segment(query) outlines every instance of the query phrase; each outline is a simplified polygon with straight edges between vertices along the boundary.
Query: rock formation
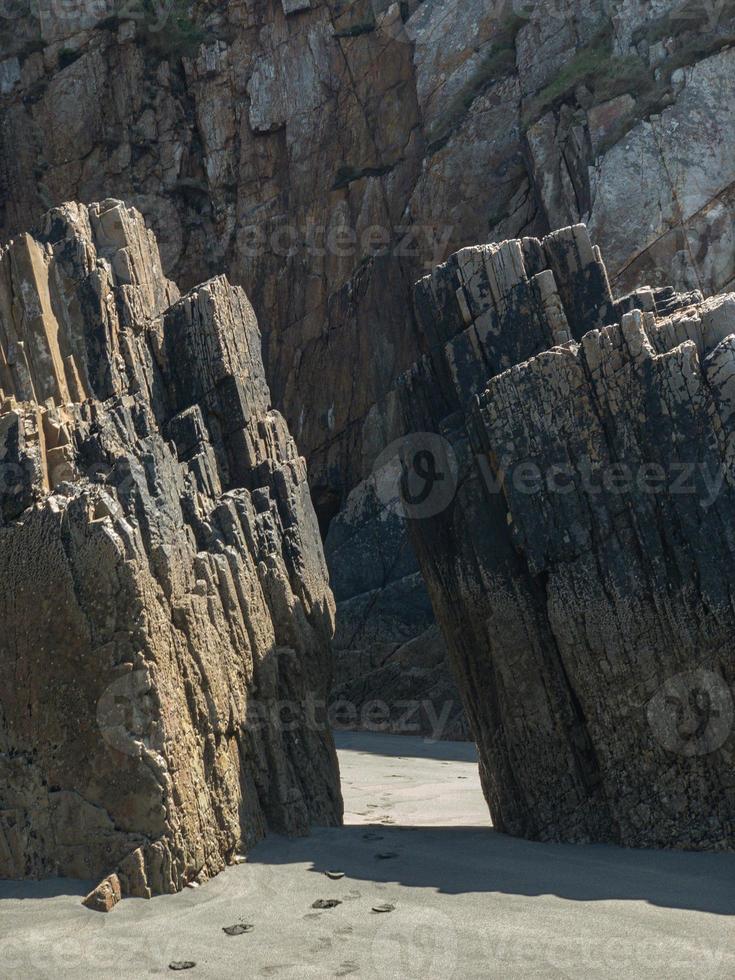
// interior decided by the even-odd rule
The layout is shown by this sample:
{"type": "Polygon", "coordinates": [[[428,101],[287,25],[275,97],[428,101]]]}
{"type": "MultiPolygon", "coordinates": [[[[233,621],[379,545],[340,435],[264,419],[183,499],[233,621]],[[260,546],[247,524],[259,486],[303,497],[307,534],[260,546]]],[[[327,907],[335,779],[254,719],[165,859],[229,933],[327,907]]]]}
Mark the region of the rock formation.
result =
{"type": "Polygon", "coordinates": [[[419,446],[422,432],[441,433],[446,449],[433,472],[453,481],[454,497],[411,519],[412,536],[480,750],[483,785],[498,829],[541,840],[614,841],[627,845],[732,848],[735,843],[735,730],[732,692],[735,681],[735,294],[702,301],[701,294],[646,288],[615,301],[602,260],[580,224],[548,236],[462,249],[417,285],[415,299],[428,353],[403,377],[399,390],[407,430],[419,446]],[[456,458],[456,473],[445,461],[456,458]]]}
{"type": "MultiPolygon", "coordinates": [[[[115,0],[41,0],[33,4],[5,4],[0,11],[0,240],[26,229],[40,212],[63,201],[121,197],[141,210],[161,243],[164,269],[187,289],[206,275],[225,273],[250,296],[263,329],[265,358],[274,398],[307,458],[315,504],[324,532],[334,516],[366,515],[371,506],[369,480],[379,452],[399,434],[392,392],[397,378],[421,354],[421,337],[410,311],[410,289],[418,278],[461,246],[546,232],[586,220],[608,259],[613,286],[626,291],[645,281],[712,293],[726,288],[735,276],[735,104],[730,96],[735,72],[735,3],[731,0],[385,0],[172,0],[162,3],[115,0]]],[[[365,562],[359,548],[349,555],[335,544],[335,576],[346,623],[368,602],[386,607],[379,633],[343,632],[357,658],[373,664],[431,627],[428,600],[417,585],[415,559],[405,558],[378,602],[368,564],[349,586],[341,566],[365,562]]]]}
{"type": "Polygon", "coordinates": [[[445,642],[434,620],[433,611],[417,561],[406,532],[405,516],[399,510],[388,506],[375,475],[354,489],[342,511],[332,520],[324,546],[338,612],[334,641],[335,683],[332,694],[332,722],[336,726],[456,739],[469,739],[469,731],[460,695],[448,666],[445,642]]]}
{"type": "Polygon", "coordinates": [[[17,237],[0,254],[0,676],[0,876],[108,877],[89,901],[92,907],[107,908],[120,896],[171,892],[215,874],[269,829],[292,834],[305,833],[312,822],[333,824],[342,818],[335,750],[324,720],[334,608],[304,464],[280,414],[271,408],[255,315],[243,291],[219,276],[182,295],[163,275],[155,239],[136,211],[109,199],[89,208],[71,203],[48,212],[37,234],[17,237]]]}

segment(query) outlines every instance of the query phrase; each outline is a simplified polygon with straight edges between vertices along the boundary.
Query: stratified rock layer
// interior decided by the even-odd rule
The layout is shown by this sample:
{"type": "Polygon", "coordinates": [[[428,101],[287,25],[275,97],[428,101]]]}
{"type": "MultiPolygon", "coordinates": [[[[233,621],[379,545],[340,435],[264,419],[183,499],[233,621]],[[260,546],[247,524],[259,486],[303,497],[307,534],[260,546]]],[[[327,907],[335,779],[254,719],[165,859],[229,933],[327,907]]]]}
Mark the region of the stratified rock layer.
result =
{"type": "Polygon", "coordinates": [[[333,603],[304,467],[282,417],[270,408],[256,319],[244,293],[220,276],[181,297],[162,274],[157,245],[138,213],[113,200],[95,206],[65,205],[48,213],[37,236],[22,235],[0,253],[0,568],[0,877],[63,875],[95,879],[117,871],[123,895],[170,892],[216,873],[269,829],[303,834],[312,822],[336,823],[342,815],[335,751],[323,718],[329,680],[333,603]]]}
{"type": "Polygon", "coordinates": [[[312,493],[323,532],[337,514],[342,525],[326,550],[338,592],[339,679],[352,685],[358,663],[364,666],[363,690],[391,699],[375,673],[387,656],[431,629],[429,604],[404,540],[399,547],[411,572],[374,589],[373,548],[363,553],[366,507],[352,529],[354,494],[370,505],[370,483],[377,457],[399,434],[392,392],[398,378],[424,351],[409,305],[412,283],[463,245],[548,233],[561,226],[587,221],[607,256],[612,282],[625,291],[645,281],[718,292],[735,282],[735,0],[297,0],[169,0],[165,3],[43,1],[0,4],[0,240],[26,229],[40,212],[63,201],[121,197],[138,207],[158,236],[165,272],[187,287],[221,271],[247,290],[262,325],[266,366],[275,406],[282,410],[308,462],[312,493]],[[361,629],[362,608],[375,609],[375,625],[361,629]]]}
{"type": "Polygon", "coordinates": [[[733,730],[735,606],[735,295],[703,301],[701,295],[646,289],[615,302],[598,252],[581,225],[547,237],[463,249],[416,286],[416,305],[430,351],[402,380],[400,392],[408,432],[442,432],[458,458],[457,494],[439,513],[411,521],[413,539],[480,749],[484,788],[497,827],[537,839],[616,841],[635,846],[732,847],[735,842],[735,736],[733,730]]]}

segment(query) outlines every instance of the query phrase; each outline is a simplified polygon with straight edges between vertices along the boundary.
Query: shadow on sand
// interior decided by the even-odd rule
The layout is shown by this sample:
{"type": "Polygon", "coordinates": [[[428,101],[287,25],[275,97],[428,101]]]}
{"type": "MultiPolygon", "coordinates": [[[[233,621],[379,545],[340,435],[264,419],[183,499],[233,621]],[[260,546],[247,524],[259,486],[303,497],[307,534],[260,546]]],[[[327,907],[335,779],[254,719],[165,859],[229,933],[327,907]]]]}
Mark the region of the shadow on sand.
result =
{"type": "Polygon", "coordinates": [[[275,836],[268,837],[249,853],[248,863],[279,864],[310,862],[314,871],[341,870],[351,878],[428,888],[447,894],[492,892],[528,896],[554,895],[567,900],[585,902],[615,900],[642,901],[661,908],[694,910],[723,915],[735,915],[735,854],[714,854],[625,849],[606,845],[572,845],[535,843],[512,838],[488,828],[462,827],[404,827],[377,825],[363,825],[332,829],[316,829],[311,837],[289,840],[275,836]],[[379,858],[377,854],[395,854],[389,858],[379,858]]]}
{"type": "Polygon", "coordinates": [[[0,880],[0,900],[7,899],[13,899],[17,900],[51,898],[75,896],[84,897],[92,890],[96,882],[64,878],[51,878],[40,880],[0,880]]]}
{"type": "MultiPolygon", "coordinates": [[[[544,844],[515,839],[488,828],[462,827],[407,827],[376,824],[314,829],[311,837],[291,839],[271,834],[248,853],[248,865],[284,865],[309,863],[313,872],[343,871],[348,878],[430,889],[444,894],[495,893],[533,897],[551,895],[572,901],[587,902],[619,900],[641,901],[662,908],[700,911],[720,915],[735,915],[735,855],[625,849],[606,845],[582,845],[544,844]]],[[[94,882],[56,878],[39,881],[0,881],[0,899],[36,899],[87,895],[94,882]]]]}
{"type": "Polygon", "coordinates": [[[334,732],[335,745],[340,752],[354,752],[358,754],[377,755],[399,759],[408,758],[419,758],[470,763],[477,762],[478,757],[475,743],[465,741],[442,741],[408,735],[396,735],[379,733],[338,730],[334,732]]]}

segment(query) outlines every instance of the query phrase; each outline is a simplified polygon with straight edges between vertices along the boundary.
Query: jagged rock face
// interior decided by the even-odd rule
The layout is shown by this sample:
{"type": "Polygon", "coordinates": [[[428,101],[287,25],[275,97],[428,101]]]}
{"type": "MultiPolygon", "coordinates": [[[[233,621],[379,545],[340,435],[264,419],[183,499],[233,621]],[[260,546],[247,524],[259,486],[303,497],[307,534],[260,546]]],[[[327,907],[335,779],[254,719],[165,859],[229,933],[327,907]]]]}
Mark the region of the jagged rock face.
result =
{"type": "Polygon", "coordinates": [[[4,102],[0,166],[6,191],[1,233],[24,231],[43,209],[64,200],[98,200],[113,193],[138,206],[158,234],[166,272],[188,287],[207,269],[244,286],[261,320],[274,396],[310,461],[312,485],[323,521],[333,515],[391,437],[393,418],[385,396],[421,349],[408,304],[413,281],[463,244],[534,234],[586,219],[609,259],[612,279],[629,289],[665,268],[676,286],[717,291],[733,279],[733,108],[731,100],[735,4],[727,0],[709,6],[690,0],[423,1],[392,6],[380,0],[296,3],[211,1],[192,4],[193,26],[178,3],[162,32],[138,11],[115,4],[39,4],[34,13],[3,19],[5,57],[0,74],[4,102]]]}
{"type": "Polygon", "coordinates": [[[400,395],[408,432],[442,432],[457,460],[456,494],[446,508],[411,522],[412,536],[481,752],[483,784],[496,826],[511,833],[545,840],[616,841],[627,845],[731,848],[735,842],[733,598],[735,560],[733,440],[733,378],[735,374],[735,295],[703,301],[701,294],[645,289],[615,302],[603,264],[582,225],[549,236],[461,250],[416,286],[416,302],[430,352],[401,380],[400,395]]]}
{"type": "MultiPolygon", "coordinates": [[[[157,233],[166,272],[187,287],[223,270],[249,293],[263,329],[265,358],[273,395],[309,462],[310,483],[323,532],[338,513],[344,530],[356,510],[347,498],[354,492],[369,508],[372,469],[383,448],[401,433],[393,391],[397,377],[424,351],[410,303],[412,283],[461,246],[547,232],[562,225],[587,220],[608,259],[612,284],[624,291],[665,276],[679,289],[723,290],[735,277],[733,207],[735,106],[730,96],[735,58],[734,0],[427,0],[388,4],[386,0],[212,0],[152,5],[174,11],[162,31],[142,14],[143,4],[41,2],[23,16],[0,17],[4,53],[0,68],[0,209],[0,237],[23,230],[46,208],[67,199],[98,200],[112,194],[137,206],[157,233]]],[[[355,613],[374,600],[370,558],[334,545],[332,573],[340,582],[343,564],[365,566],[352,583],[358,591],[340,590],[339,617],[358,660],[366,650],[371,665],[428,628],[428,600],[416,585],[415,571],[387,585],[381,631],[355,633],[355,613]],[[409,595],[406,619],[394,615],[397,594],[409,595]]]]}
{"type": "Polygon", "coordinates": [[[324,719],[334,607],[304,466],[282,417],[270,408],[255,315],[244,293],[219,276],[181,297],[162,274],[156,242],[139,214],[116,200],[97,205],[65,205],[48,213],[38,234],[17,239],[0,253],[0,436],[0,566],[0,672],[7,681],[0,693],[0,876],[15,877],[59,874],[92,879],[116,871],[123,894],[151,896],[215,874],[268,829],[303,834],[312,822],[335,823],[342,813],[335,752],[324,719]]]}

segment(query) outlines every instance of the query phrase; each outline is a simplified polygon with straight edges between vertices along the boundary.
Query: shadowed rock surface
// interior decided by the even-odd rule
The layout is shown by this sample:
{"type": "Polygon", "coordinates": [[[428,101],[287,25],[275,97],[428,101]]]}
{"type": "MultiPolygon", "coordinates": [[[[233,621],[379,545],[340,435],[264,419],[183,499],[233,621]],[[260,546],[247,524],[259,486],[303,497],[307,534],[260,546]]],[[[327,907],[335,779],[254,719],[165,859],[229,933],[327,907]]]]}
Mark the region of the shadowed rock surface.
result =
{"type": "Polygon", "coordinates": [[[114,904],[115,896],[172,892],[217,873],[269,829],[302,835],[311,823],[336,824],[342,817],[336,756],[323,716],[330,677],[334,606],[304,466],[281,415],[271,409],[255,315],[244,293],[219,276],[182,297],[162,273],[156,241],[137,212],[112,199],[90,207],[70,203],[47,213],[36,236],[22,235],[0,252],[0,565],[0,675],[0,877],[54,875],[99,878],[116,871],[89,900],[94,908],[114,904]]]}
{"type": "Polygon", "coordinates": [[[582,225],[546,237],[464,249],[416,285],[416,305],[430,352],[404,377],[399,390],[408,432],[442,432],[458,459],[457,492],[450,504],[434,515],[410,521],[412,536],[480,750],[483,784],[496,827],[509,833],[545,840],[614,841],[628,845],[731,849],[735,843],[735,800],[733,703],[735,612],[735,469],[735,295],[702,300],[701,294],[645,289],[615,302],[598,251],[582,225]]]}
{"type": "Polygon", "coordinates": [[[460,696],[448,665],[445,643],[436,623],[418,563],[406,532],[405,516],[387,505],[381,495],[382,487],[372,478],[355,488],[342,512],[332,520],[324,547],[338,611],[334,641],[335,681],[332,693],[332,719],[335,726],[410,734],[423,733],[437,738],[469,739],[469,731],[460,696]]]}

